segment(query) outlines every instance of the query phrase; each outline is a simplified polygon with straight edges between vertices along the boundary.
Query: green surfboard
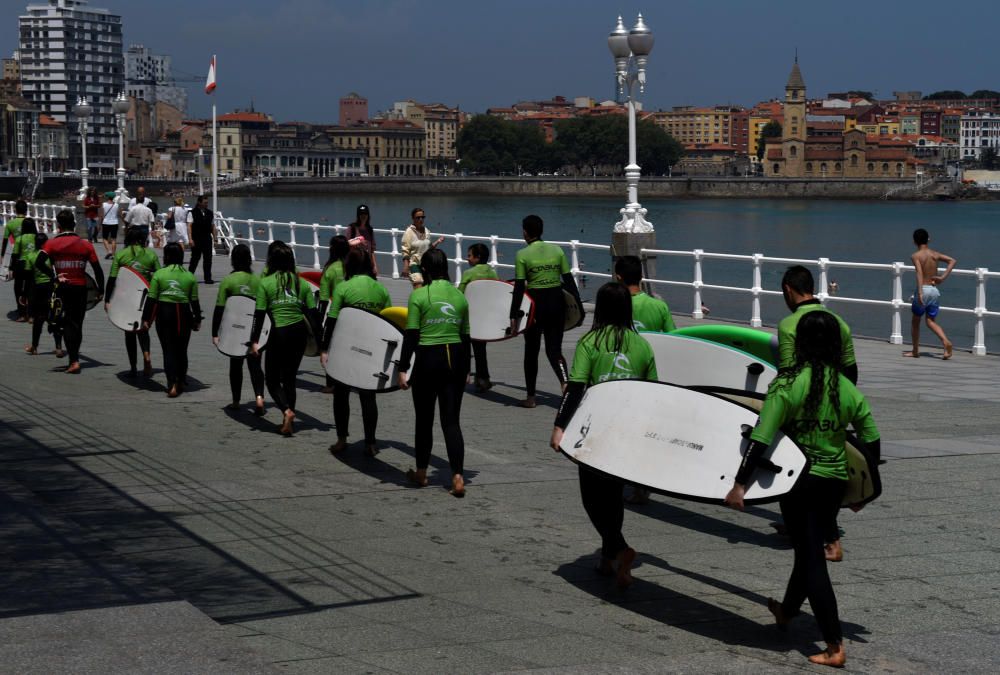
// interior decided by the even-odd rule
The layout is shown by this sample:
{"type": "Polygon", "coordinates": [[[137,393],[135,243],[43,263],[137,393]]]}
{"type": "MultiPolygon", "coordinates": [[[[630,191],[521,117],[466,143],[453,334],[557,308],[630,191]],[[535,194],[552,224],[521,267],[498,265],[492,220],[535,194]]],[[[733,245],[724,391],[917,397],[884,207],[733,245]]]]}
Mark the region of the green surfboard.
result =
{"type": "Polygon", "coordinates": [[[724,324],[704,324],[679,328],[671,333],[675,334],[698,338],[714,342],[735,348],[750,354],[763,361],[777,367],[778,363],[778,350],[777,337],[765,331],[743,326],[724,324]]]}

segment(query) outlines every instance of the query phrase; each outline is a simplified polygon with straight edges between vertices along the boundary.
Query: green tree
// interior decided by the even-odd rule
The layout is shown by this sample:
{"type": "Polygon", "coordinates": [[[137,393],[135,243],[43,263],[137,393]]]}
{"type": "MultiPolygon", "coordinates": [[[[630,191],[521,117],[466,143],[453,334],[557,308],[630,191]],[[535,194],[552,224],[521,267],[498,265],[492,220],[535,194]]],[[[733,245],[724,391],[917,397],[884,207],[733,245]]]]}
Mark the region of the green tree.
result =
{"type": "Polygon", "coordinates": [[[996,149],[992,147],[987,147],[982,150],[980,156],[980,164],[983,169],[990,170],[996,169],[1000,163],[996,149]]]}
{"type": "Polygon", "coordinates": [[[967,97],[973,99],[1000,99],[1000,92],[992,90],[984,89],[976,90],[967,97]]]}
{"type": "Polygon", "coordinates": [[[924,100],[935,100],[958,99],[963,99],[967,98],[964,92],[957,90],[945,90],[941,91],[935,92],[924,97],[924,100]]]}
{"type": "MultiPolygon", "coordinates": [[[[552,157],[559,160],[562,166],[571,166],[579,172],[590,173],[602,168],[616,174],[622,173],[628,158],[628,118],[622,115],[583,117],[556,122],[556,141],[551,149],[552,157]]],[[[651,120],[638,122],[636,131],[638,162],[646,174],[662,174],[683,155],[683,150],[679,143],[651,120]]]]}
{"type": "Polygon", "coordinates": [[[488,115],[476,115],[464,126],[456,140],[456,148],[463,168],[473,172],[487,174],[514,173],[518,170],[537,172],[546,156],[544,135],[541,129],[534,125],[517,123],[488,115]]]}
{"type": "Polygon", "coordinates": [[[760,137],[758,141],[757,155],[758,161],[763,159],[766,147],[766,139],[771,138],[780,138],[782,134],[782,128],[781,124],[774,120],[770,120],[761,130],[760,137]]]}

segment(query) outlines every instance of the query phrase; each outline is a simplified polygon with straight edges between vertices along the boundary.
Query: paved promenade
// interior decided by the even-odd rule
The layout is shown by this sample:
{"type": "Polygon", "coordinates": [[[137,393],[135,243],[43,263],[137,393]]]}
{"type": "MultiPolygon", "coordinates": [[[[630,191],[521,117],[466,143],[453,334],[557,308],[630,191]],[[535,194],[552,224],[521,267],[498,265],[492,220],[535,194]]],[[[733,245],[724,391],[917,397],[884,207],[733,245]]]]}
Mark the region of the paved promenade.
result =
{"type": "MultiPolygon", "coordinates": [[[[438,427],[429,489],[407,488],[403,472],[414,464],[412,400],[406,391],[380,395],[379,458],[364,459],[360,442],[336,459],[326,451],[336,437],[318,359],[307,359],[301,375],[297,434],[288,440],[274,433],[281,416],[271,407],[265,419],[222,410],[229,399],[226,360],[213,349],[207,327],[191,340],[191,392],[167,400],[158,343],[153,339],[155,378],[129,381],[122,334],[95,308],[85,322],[83,375],[63,375],[44,335],[39,357],[22,354],[29,327],[0,319],[0,672],[111,672],[460,673],[536,671],[557,673],[790,672],[811,669],[805,657],[821,639],[810,615],[782,634],[772,626],[765,598],[781,595],[793,561],[790,548],[771,528],[778,506],[753,507],[744,513],[662,497],[626,513],[625,536],[640,553],[633,587],[622,594],[592,573],[599,542],[579,502],[575,466],[546,447],[557,399],[550,393],[534,411],[511,407],[523,394],[520,339],[489,347],[496,388],[484,396],[468,394],[463,404],[468,496],[458,501],[447,494],[448,468],[438,427]]],[[[1000,488],[1000,358],[959,354],[945,363],[932,348],[919,360],[902,359],[900,347],[862,339],[857,344],[861,378],[883,436],[885,496],[859,514],[843,513],[845,561],[831,566],[847,641],[848,670],[859,672],[996,672],[1000,663],[1000,534],[996,512],[1000,488]]],[[[360,441],[360,409],[352,399],[351,440],[360,441]]],[[[0,308],[12,307],[12,286],[0,283],[0,308]]],[[[552,373],[541,367],[541,391],[557,391],[552,373]]],[[[396,304],[403,304],[407,286],[388,281],[396,304]]],[[[581,330],[567,336],[567,357],[581,330]]],[[[227,261],[216,257],[219,279],[227,261]]]]}

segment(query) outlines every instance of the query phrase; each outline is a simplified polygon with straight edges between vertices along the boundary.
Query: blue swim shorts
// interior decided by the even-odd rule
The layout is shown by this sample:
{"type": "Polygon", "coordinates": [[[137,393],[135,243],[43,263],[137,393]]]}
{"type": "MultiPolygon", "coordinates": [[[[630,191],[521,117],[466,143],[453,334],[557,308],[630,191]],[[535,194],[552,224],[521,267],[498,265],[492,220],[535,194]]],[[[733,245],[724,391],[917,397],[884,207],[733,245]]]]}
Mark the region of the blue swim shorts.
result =
{"type": "Polygon", "coordinates": [[[940,293],[936,286],[932,285],[925,285],[922,287],[923,305],[919,301],[919,295],[915,291],[911,305],[911,310],[914,315],[921,316],[925,314],[931,318],[936,318],[940,310],[939,301],[940,297],[940,293]]]}

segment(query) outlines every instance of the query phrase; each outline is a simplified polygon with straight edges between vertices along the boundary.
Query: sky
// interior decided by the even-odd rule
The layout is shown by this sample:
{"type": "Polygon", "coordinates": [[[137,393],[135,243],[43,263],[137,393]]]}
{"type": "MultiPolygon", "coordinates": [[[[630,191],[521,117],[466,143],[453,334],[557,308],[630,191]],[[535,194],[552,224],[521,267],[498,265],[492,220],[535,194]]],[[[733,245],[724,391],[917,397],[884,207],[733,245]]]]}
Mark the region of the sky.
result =
{"type": "MultiPolygon", "coordinates": [[[[126,46],[136,42],[173,57],[175,72],[191,76],[189,114],[194,117],[210,116],[211,99],[202,92],[211,54],[218,57],[218,87],[215,97],[221,112],[250,107],[272,114],[278,121],[337,122],[339,98],[353,91],[367,98],[371,115],[403,99],[443,103],[472,112],[555,96],[613,98],[613,62],[605,42],[620,12],[630,28],[641,10],[656,39],[648,67],[646,92],[641,98],[646,111],[681,105],[747,105],[781,96],[796,50],[810,98],[848,89],[870,90],[887,99],[896,91],[1000,89],[995,32],[1000,14],[997,0],[969,0],[963,3],[917,0],[904,3],[845,3],[775,0],[659,0],[655,2],[518,0],[238,0],[92,0],[88,5],[122,14],[126,46]]],[[[23,13],[28,0],[0,0],[4,29],[0,33],[0,54],[9,55],[17,46],[17,16],[23,13]]]]}

